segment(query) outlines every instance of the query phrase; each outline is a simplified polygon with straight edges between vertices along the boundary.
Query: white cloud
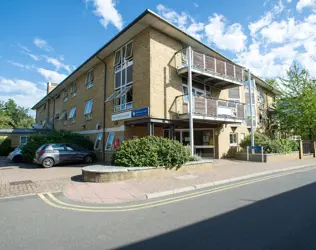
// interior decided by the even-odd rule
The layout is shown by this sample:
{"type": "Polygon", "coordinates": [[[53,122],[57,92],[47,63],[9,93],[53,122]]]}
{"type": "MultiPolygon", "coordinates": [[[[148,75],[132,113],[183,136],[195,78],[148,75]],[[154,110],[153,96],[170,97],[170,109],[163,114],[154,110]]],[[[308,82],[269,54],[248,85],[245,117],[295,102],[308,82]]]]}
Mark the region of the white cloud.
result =
{"type": "Polygon", "coordinates": [[[293,1],[291,0],[287,0],[287,3],[291,3],[293,1]]]}
{"type": "Polygon", "coordinates": [[[65,64],[62,62],[60,61],[64,60],[64,56],[60,57],[60,60],[56,58],[50,58],[52,57],[43,56],[45,57],[47,62],[50,63],[55,66],[57,71],[60,69],[64,69],[69,73],[71,73],[74,69],[74,67],[70,65],[65,64]]]}
{"type": "Polygon", "coordinates": [[[39,48],[48,52],[53,50],[53,48],[52,47],[48,45],[47,41],[44,40],[37,37],[35,39],[34,37],[33,43],[39,48]]]}
{"type": "Polygon", "coordinates": [[[87,3],[92,2],[95,9],[93,12],[96,16],[100,17],[100,23],[105,27],[103,28],[107,28],[108,24],[111,23],[119,30],[122,30],[123,26],[123,20],[121,15],[117,10],[115,7],[115,0],[86,0],[87,3]]]}
{"type": "Polygon", "coordinates": [[[29,70],[35,66],[31,65],[27,65],[13,61],[8,60],[7,62],[8,62],[13,65],[20,68],[24,69],[29,70]]]}
{"type": "Polygon", "coordinates": [[[159,15],[160,15],[167,20],[177,26],[182,30],[187,33],[199,40],[201,40],[204,36],[204,30],[205,24],[201,22],[196,22],[194,18],[193,18],[189,15],[187,13],[183,12],[180,14],[173,10],[164,6],[164,5],[160,4],[156,6],[159,15]]]}
{"type": "Polygon", "coordinates": [[[195,2],[193,3],[194,7],[198,8],[199,6],[199,4],[195,2]]]}
{"type": "Polygon", "coordinates": [[[239,52],[244,50],[247,40],[247,36],[242,32],[242,27],[239,23],[235,23],[227,27],[226,26],[226,21],[223,15],[219,15],[215,13],[213,17],[209,17],[209,23],[205,27],[205,32],[208,42],[214,44],[219,48],[225,50],[229,50],[235,52],[239,52]]]}
{"type": "Polygon", "coordinates": [[[258,31],[267,26],[271,23],[273,19],[279,15],[284,9],[284,6],[281,0],[280,2],[279,0],[278,4],[274,5],[272,9],[264,14],[260,19],[254,22],[251,22],[248,26],[248,27],[250,30],[251,36],[254,36],[258,31]]]}
{"type": "Polygon", "coordinates": [[[43,76],[44,76],[47,81],[49,81],[60,84],[59,83],[66,78],[66,76],[65,74],[61,74],[55,71],[49,70],[42,68],[37,68],[38,73],[39,73],[43,76]]]}
{"type": "Polygon", "coordinates": [[[39,86],[32,82],[26,80],[16,79],[8,79],[0,76],[0,100],[5,101],[6,101],[10,98],[11,98],[20,106],[27,107],[25,108],[30,108],[38,101],[45,96],[46,92],[45,88],[41,86],[39,86]]]}
{"type": "Polygon", "coordinates": [[[316,0],[299,0],[296,6],[297,11],[301,12],[304,8],[311,8],[316,6],[316,0]]]}
{"type": "Polygon", "coordinates": [[[21,50],[20,52],[27,55],[33,59],[33,60],[38,61],[40,60],[40,57],[36,55],[31,53],[31,52],[27,47],[20,44],[17,45],[19,46],[21,50]]]}

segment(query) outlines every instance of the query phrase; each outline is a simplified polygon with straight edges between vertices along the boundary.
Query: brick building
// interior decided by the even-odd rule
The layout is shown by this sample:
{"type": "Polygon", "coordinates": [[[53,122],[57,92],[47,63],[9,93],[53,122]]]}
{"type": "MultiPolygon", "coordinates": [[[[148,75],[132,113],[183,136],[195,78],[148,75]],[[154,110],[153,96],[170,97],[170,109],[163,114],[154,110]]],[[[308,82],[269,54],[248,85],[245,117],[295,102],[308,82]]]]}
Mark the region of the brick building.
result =
{"type": "MultiPolygon", "coordinates": [[[[87,60],[58,85],[48,83],[48,94],[32,108],[36,111],[36,121],[44,128],[63,129],[87,135],[95,142],[95,150],[99,158],[108,160],[116,145],[125,140],[150,135],[162,136],[178,140],[185,144],[190,144],[189,121],[189,91],[192,84],[192,114],[194,126],[194,149],[196,153],[206,157],[220,158],[228,155],[235,150],[239,143],[250,131],[250,106],[248,81],[245,69],[179,29],[151,11],[147,10],[87,60]],[[189,47],[191,51],[191,68],[189,64],[189,47]],[[192,80],[190,85],[190,74],[192,80]]],[[[252,74],[253,125],[264,130],[269,116],[268,111],[278,91],[269,86],[266,82],[252,74]]]]}

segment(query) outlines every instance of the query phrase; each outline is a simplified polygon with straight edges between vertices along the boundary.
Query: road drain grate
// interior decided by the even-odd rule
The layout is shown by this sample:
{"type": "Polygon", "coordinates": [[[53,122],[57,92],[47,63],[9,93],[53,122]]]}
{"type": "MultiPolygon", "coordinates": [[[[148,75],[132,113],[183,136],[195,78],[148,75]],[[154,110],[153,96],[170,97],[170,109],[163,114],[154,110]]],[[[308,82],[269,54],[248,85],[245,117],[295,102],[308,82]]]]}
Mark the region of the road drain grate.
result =
{"type": "Polygon", "coordinates": [[[27,184],[34,183],[30,180],[24,180],[26,181],[21,181],[11,182],[8,184],[13,185],[27,184]]]}

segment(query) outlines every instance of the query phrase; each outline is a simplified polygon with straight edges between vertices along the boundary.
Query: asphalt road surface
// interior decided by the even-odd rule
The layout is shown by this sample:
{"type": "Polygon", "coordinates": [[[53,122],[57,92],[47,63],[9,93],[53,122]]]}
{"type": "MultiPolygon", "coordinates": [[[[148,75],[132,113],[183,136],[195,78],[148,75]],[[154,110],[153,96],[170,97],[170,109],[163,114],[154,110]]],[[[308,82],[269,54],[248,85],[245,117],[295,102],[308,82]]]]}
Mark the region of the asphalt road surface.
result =
{"type": "Polygon", "coordinates": [[[68,200],[60,194],[51,196],[47,195],[0,200],[0,249],[8,250],[21,249],[124,249],[144,249],[148,250],[163,249],[204,249],[211,250],[232,249],[236,250],[277,249],[291,250],[316,249],[316,168],[310,168],[294,173],[281,174],[265,178],[261,178],[211,189],[207,189],[166,198],[127,205],[113,206],[100,206],[96,208],[92,205],[74,203],[68,200]]]}

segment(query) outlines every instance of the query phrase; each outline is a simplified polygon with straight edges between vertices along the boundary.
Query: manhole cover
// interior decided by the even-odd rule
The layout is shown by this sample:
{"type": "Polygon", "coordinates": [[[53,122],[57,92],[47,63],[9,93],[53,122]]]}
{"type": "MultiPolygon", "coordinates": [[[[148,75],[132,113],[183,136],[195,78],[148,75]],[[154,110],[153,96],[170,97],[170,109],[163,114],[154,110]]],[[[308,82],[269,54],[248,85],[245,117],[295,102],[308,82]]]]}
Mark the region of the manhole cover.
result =
{"type": "Polygon", "coordinates": [[[26,181],[22,181],[10,182],[10,185],[14,185],[27,184],[34,183],[30,180],[24,180],[26,181]]]}

